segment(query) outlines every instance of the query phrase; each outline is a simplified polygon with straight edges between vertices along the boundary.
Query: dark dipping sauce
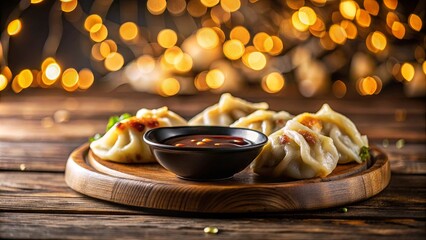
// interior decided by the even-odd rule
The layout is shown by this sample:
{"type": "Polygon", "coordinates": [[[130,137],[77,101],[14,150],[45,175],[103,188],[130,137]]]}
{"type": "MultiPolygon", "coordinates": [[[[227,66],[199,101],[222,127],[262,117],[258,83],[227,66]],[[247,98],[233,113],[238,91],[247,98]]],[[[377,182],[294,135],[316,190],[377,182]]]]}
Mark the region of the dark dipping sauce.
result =
{"type": "Polygon", "coordinates": [[[253,144],[252,142],[244,138],[227,135],[187,135],[183,136],[171,138],[164,141],[164,144],[180,147],[205,148],[234,148],[248,146],[253,144]]]}

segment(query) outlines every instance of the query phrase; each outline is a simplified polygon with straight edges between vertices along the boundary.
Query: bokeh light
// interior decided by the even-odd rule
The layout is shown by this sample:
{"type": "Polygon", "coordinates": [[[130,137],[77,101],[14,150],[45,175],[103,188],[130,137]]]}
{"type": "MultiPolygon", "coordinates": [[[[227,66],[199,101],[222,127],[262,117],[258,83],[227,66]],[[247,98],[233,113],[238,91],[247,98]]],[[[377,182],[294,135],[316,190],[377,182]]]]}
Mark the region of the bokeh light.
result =
{"type": "Polygon", "coordinates": [[[53,81],[59,78],[59,77],[61,73],[61,67],[55,62],[48,64],[45,71],[45,75],[47,79],[53,81]]]}
{"type": "Polygon", "coordinates": [[[394,22],[396,21],[400,21],[400,20],[397,14],[393,13],[394,12],[389,12],[386,16],[386,23],[389,28],[391,28],[394,22]]]}
{"type": "Polygon", "coordinates": [[[396,9],[398,4],[398,0],[384,0],[383,2],[386,7],[391,10],[395,10],[396,9]]]}
{"type": "Polygon", "coordinates": [[[305,6],[299,9],[298,14],[299,20],[304,24],[309,26],[314,25],[315,21],[316,23],[317,17],[315,12],[312,8],[305,6]]]}
{"type": "Polygon", "coordinates": [[[175,65],[176,70],[183,73],[189,72],[192,68],[193,66],[193,61],[192,57],[188,54],[187,53],[183,53],[183,55],[181,59],[175,65]]]}
{"type": "Polygon", "coordinates": [[[284,46],[282,41],[279,37],[275,36],[271,36],[271,37],[273,44],[272,48],[269,50],[269,54],[273,56],[279,55],[284,49],[284,46]]]}
{"type": "Polygon", "coordinates": [[[228,58],[232,60],[236,60],[240,58],[241,58],[245,51],[245,48],[243,42],[242,44],[239,40],[231,39],[233,40],[229,40],[224,43],[223,48],[224,55],[228,58]]]}
{"type": "Polygon", "coordinates": [[[207,7],[200,2],[200,0],[189,0],[188,4],[187,5],[187,10],[189,14],[193,17],[201,17],[206,14],[207,11],[207,7]]]}
{"type": "Polygon", "coordinates": [[[347,20],[343,20],[340,24],[340,25],[344,30],[348,39],[355,39],[357,37],[358,31],[356,25],[352,22],[347,20]]]}
{"type": "Polygon", "coordinates": [[[262,70],[266,65],[267,61],[265,56],[263,53],[254,51],[256,52],[249,53],[247,57],[247,61],[248,67],[249,67],[254,70],[262,70]]]}
{"type": "Polygon", "coordinates": [[[250,41],[250,34],[248,30],[243,26],[237,26],[233,28],[230,33],[230,39],[233,39],[238,40],[245,45],[250,41]]]}
{"type": "Polygon", "coordinates": [[[415,74],[415,70],[413,65],[409,63],[404,63],[401,67],[401,74],[403,78],[407,81],[409,81],[413,80],[414,74],[415,74]]]}
{"type": "Polygon", "coordinates": [[[271,50],[273,46],[273,42],[272,38],[266,33],[264,32],[260,32],[256,34],[253,39],[253,44],[257,50],[263,52],[267,52],[271,50]]]}
{"type": "Polygon", "coordinates": [[[317,19],[315,23],[313,25],[309,26],[309,30],[312,35],[318,37],[322,37],[325,33],[325,26],[324,21],[317,17],[317,19]]]}
{"type": "Polygon", "coordinates": [[[371,22],[371,17],[369,13],[365,10],[361,9],[358,9],[356,15],[356,22],[357,22],[359,26],[366,28],[370,26],[371,22]]]}
{"type": "Polygon", "coordinates": [[[5,75],[1,74],[0,75],[0,91],[4,90],[7,86],[8,85],[8,81],[5,75]]]}
{"type": "Polygon", "coordinates": [[[127,22],[125,23],[124,23],[120,26],[119,31],[120,36],[123,40],[128,41],[132,40],[136,38],[138,34],[138,29],[137,25],[133,22],[127,22]]]}
{"type": "Polygon", "coordinates": [[[335,97],[336,96],[338,98],[342,98],[346,95],[347,91],[347,87],[345,83],[343,81],[339,80],[338,80],[334,82],[332,86],[332,91],[335,97]]]}
{"type": "Polygon", "coordinates": [[[218,46],[219,42],[219,38],[216,32],[211,28],[206,28],[206,27],[198,30],[196,34],[197,43],[202,47],[206,49],[212,49],[218,46]]]}
{"type": "Polygon", "coordinates": [[[91,70],[87,68],[84,68],[80,70],[78,74],[78,85],[80,89],[84,90],[88,89],[93,85],[94,81],[94,76],[91,70]]]}
{"type": "Polygon", "coordinates": [[[400,39],[404,38],[405,34],[405,26],[401,23],[397,21],[395,21],[394,23],[393,21],[392,28],[392,33],[396,38],[400,39]]]}
{"type": "Polygon", "coordinates": [[[94,58],[98,60],[102,60],[107,57],[110,53],[118,51],[117,50],[117,46],[115,42],[111,40],[106,40],[100,43],[93,44],[93,48],[97,48],[96,49],[92,49],[92,54],[95,55],[97,56],[95,57],[94,55],[94,58]],[[94,51],[96,52],[93,52],[94,51]],[[102,56],[99,56],[100,55],[102,56]]]}
{"type": "Polygon", "coordinates": [[[346,42],[347,36],[346,32],[344,28],[337,24],[333,24],[330,28],[329,31],[329,35],[331,40],[336,43],[339,44],[343,45],[346,42]]]}
{"type": "Polygon", "coordinates": [[[114,86],[128,84],[136,90],[149,92],[167,96],[205,91],[221,92],[241,89],[243,84],[256,85],[271,94],[282,91],[286,84],[285,75],[302,95],[308,97],[329,93],[339,99],[354,91],[363,96],[381,93],[382,85],[397,84],[403,88],[406,95],[418,96],[418,92],[426,93],[422,82],[424,78],[426,53],[424,45],[422,1],[407,3],[396,0],[342,0],[338,1],[316,0],[286,0],[282,1],[258,0],[150,0],[142,2],[93,3],[90,9],[88,3],[83,4],[77,0],[60,0],[50,9],[47,35],[43,46],[29,54],[42,53],[38,59],[44,59],[39,69],[21,64],[17,65],[16,60],[14,49],[20,47],[21,41],[33,42],[27,36],[38,29],[30,29],[35,25],[27,23],[27,9],[42,8],[30,4],[39,4],[42,0],[31,0],[17,6],[6,20],[0,45],[0,90],[19,93],[27,88],[62,88],[68,91],[86,90],[96,84],[102,84],[122,75],[114,86]],[[167,82],[175,86],[166,88],[167,82]],[[71,54],[66,49],[72,47],[71,54]],[[101,80],[95,82],[95,76],[101,80]]]}
{"type": "Polygon", "coordinates": [[[160,88],[160,94],[166,96],[171,96],[175,95],[179,92],[180,88],[180,86],[179,81],[174,78],[168,78],[161,81],[160,88]]]}
{"type": "Polygon", "coordinates": [[[220,2],[222,9],[228,12],[235,12],[239,10],[241,6],[241,4],[240,0],[221,0],[220,2]]]}
{"type": "Polygon", "coordinates": [[[75,10],[78,4],[78,1],[76,0],[70,0],[68,1],[61,1],[61,9],[63,12],[67,12],[67,13],[71,12],[75,10]]]}
{"type": "Polygon", "coordinates": [[[63,71],[62,78],[61,84],[62,82],[63,87],[70,89],[74,87],[78,84],[79,79],[79,75],[77,71],[73,68],[69,68],[63,71]]]}
{"type": "Polygon", "coordinates": [[[382,83],[381,84],[381,80],[376,76],[372,77],[373,76],[367,76],[367,77],[359,79],[357,82],[357,91],[362,95],[372,95],[377,94],[380,92],[382,83]]]}
{"type": "Polygon", "coordinates": [[[224,74],[221,70],[217,69],[212,69],[214,70],[210,70],[206,75],[206,77],[205,81],[209,88],[214,89],[220,88],[224,83],[225,79],[225,75],[224,74]]]}
{"type": "Polygon", "coordinates": [[[103,49],[103,55],[101,52],[101,43],[97,43],[93,45],[91,49],[91,54],[92,58],[96,60],[96,61],[100,61],[104,59],[110,53],[111,53],[109,46],[104,46],[103,49]]]}
{"type": "Polygon", "coordinates": [[[379,3],[375,0],[364,0],[363,4],[366,11],[367,9],[368,13],[374,16],[377,16],[379,12],[380,8],[379,3]]]}
{"type": "Polygon", "coordinates": [[[374,31],[376,32],[372,33],[371,40],[373,47],[380,51],[384,50],[387,44],[387,40],[385,35],[382,33],[378,31],[374,31]]]}
{"type": "Polygon", "coordinates": [[[426,74],[426,61],[423,61],[422,68],[424,74],[426,74]]]}
{"type": "Polygon", "coordinates": [[[11,36],[18,34],[21,31],[22,27],[22,23],[20,19],[15,19],[10,22],[7,27],[7,33],[11,36]]]}
{"type": "Polygon", "coordinates": [[[89,15],[85,20],[84,24],[84,28],[89,32],[95,32],[99,31],[102,26],[103,22],[102,18],[99,15],[95,14],[91,14],[93,15],[89,15]]]}
{"type": "Polygon", "coordinates": [[[164,29],[160,31],[157,37],[157,41],[160,46],[164,48],[170,48],[174,46],[177,42],[178,39],[175,31],[171,29],[164,29]]]}
{"type": "Polygon", "coordinates": [[[422,28],[422,20],[418,15],[414,14],[410,14],[409,19],[408,17],[408,22],[411,28],[416,31],[420,31],[422,28]]]}
{"type": "Polygon", "coordinates": [[[208,72],[206,71],[202,71],[196,76],[194,80],[194,84],[197,90],[200,91],[206,91],[210,88],[206,81],[206,77],[208,72]]]}
{"type": "Polygon", "coordinates": [[[154,15],[158,15],[162,14],[165,10],[167,6],[167,2],[164,0],[148,0],[147,3],[147,8],[150,13],[154,15]]]}
{"type": "Polygon", "coordinates": [[[287,0],[286,3],[288,7],[294,10],[298,10],[299,9],[305,5],[305,0],[287,0]]]}
{"type": "Polygon", "coordinates": [[[112,71],[117,71],[121,69],[124,64],[124,59],[123,57],[120,53],[116,52],[112,52],[114,53],[110,53],[105,59],[104,65],[107,70],[112,71]]]}
{"type": "Polygon", "coordinates": [[[352,20],[355,18],[357,11],[358,7],[357,3],[351,0],[347,0],[345,1],[341,1],[339,8],[340,12],[344,18],[352,20]]]}
{"type": "Polygon", "coordinates": [[[8,66],[4,66],[2,71],[0,73],[1,74],[5,77],[7,81],[11,81],[12,77],[12,73],[9,67],[8,66]]]}
{"type": "Polygon", "coordinates": [[[167,4],[167,9],[169,12],[171,14],[175,16],[179,16],[183,14],[187,6],[185,0],[174,0],[172,1],[168,1],[167,4]]]}
{"type": "MultiPolygon", "coordinates": [[[[101,24],[98,31],[90,31],[90,37],[93,41],[97,42],[101,42],[107,38],[108,34],[108,30],[105,25],[101,24]]],[[[99,25],[99,23],[91,28],[91,30],[97,29],[99,25]]]]}
{"type": "Polygon", "coordinates": [[[203,5],[207,7],[213,7],[219,3],[219,0],[200,0],[203,5]]]}
{"type": "Polygon", "coordinates": [[[269,93],[276,93],[282,90],[285,84],[285,80],[283,76],[278,72],[272,72],[262,78],[262,85],[263,90],[269,93]]]}
{"type": "Polygon", "coordinates": [[[179,47],[175,46],[172,47],[167,49],[166,50],[164,53],[164,57],[167,63],[172,64],[176,64],[182,60],[183,56],[183,52],[179,47]]]}
{"type": "Polygon", "coordinates": [[[295,29],[302,32],[307,31],[309,29],[309,25],[305,24],[302,22],[300,20],[298,12],[294,12],[296,13],[293,13],[292,18],[292,24],[295,29]]]}
{"type": "Polygon", "coordinates": [[[34,77],[32,73],[29,69],[23,69],[17,76],[17,81],[19,86],[23,89],[27,88],[32,84],[34,77]]]}

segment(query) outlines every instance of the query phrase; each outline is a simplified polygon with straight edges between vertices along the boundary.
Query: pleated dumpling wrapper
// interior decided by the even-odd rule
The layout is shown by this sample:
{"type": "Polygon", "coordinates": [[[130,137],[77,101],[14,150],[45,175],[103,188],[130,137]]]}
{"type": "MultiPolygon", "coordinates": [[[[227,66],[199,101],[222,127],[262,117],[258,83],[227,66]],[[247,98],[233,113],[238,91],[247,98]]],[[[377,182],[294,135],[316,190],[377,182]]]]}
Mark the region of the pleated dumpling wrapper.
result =
{"type": "Polygon", "coordinates": [[[324,104],[320,110],[316,114],[306,113],[301,114],[293,118],[315,131],[331,138],[339,153],[339,159],[338,163],[341,164],[347,163],[355,161],[361,163],[365,161],[369,157],[368,152],[368,139],[366,135],[361,135],[353,122],[345,116],[333,110],[328,104],[324,104]]]}
{"type": "Polygon", "coordinates": [[[285,126],[286,122],[294,117],[286,111],[282,111],[278,112],[267,110],[258,110],[245,117],[239,119],[229,126],[234,127],[238,127],[247,128],[261,132],[268,136],[269,135],[285,126]]]}
{"type": "Polygon", "coordinates": [[[187,125],[187,121],[183,118],[177,114],[172,111],[169,110],[168,107],[165,106],[157,109],[149,109],[143,108],[139,110],[136,114],[136,117],[141,118],[154,118],[158,119],[163,123],[169,126],[185,126],[187,125]]]}
{"type": "Polygon", "coordinates": [[[224,126],[228,126],[233,123],[237,120],[250,114],[257,110],[263,109],[264,110],[268,109],[269,105],[265,102],[257,103],[252,103],[239,98],[235,97],[228,93],[222,94],[218,103],[208,107],[200,113],[195,116],[189,121],[189,125],[201,125],[224,126]]]}
{"type": "Polygon", "coordinates": [[[338,159],[338,153],[336,148],[333,143],[332,139],[316,132],[294,120],[289,120],[283,128],[271,134],[268,138],[268,142],[262,150],[258,157],[254,161],[251,166],[254,172],[262,176],[271,177],[288,177],[296,179],[304,179],[316,177],[325,177],[331,173],[336,167],[338,159]]]}
{"type": "Polygon", "coordinates": [[[94,141],[89,145],[94,154],[102,159],[116,162],[127,163],[143,163],[156,162],[147,144],[143,140],[144,133],[150,129],[159,127],[178,126],[188,125],[187,123],[182,117],[171,111],[169,111],[167,107],[162,107],[162,108],[150,110],[144,109],[139,110],[136,116],[131,117],[118,122],[112,127],[100,138],[94,141]]]}

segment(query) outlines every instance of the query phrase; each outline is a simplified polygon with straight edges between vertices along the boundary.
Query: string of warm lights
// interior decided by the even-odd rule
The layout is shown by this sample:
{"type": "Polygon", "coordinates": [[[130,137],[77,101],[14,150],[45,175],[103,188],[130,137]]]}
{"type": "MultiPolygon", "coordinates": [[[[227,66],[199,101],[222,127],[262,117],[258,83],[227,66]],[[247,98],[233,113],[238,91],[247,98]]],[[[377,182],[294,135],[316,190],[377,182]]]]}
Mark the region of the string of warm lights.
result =
{"type": "Polygon", "coordinates": [[[386,84],[393,82],[403,85],[408,96],[426,96],[425,35],[422,31],[425,12],[425,2],[418,1],[410,14],[397,0],[344,0],[340,1],[324,0],[284,0],[280,1],[258,0],[147,0],[141,9],[139,1],[119,1],[118,7],[113,7],[113,0],[94,0],[89,9],[85,9],[82,3],[76,0],[54,1],[50,15],[49,32],[43,53],[45,57],[38,68],[11,69],[7,62],[12,50],[8,43],[25,31],[26,22],[20,16],[30,8],[36,8],[43,0],[22,0],[16,10],[10,14],[6,28],[2,33],[0,45],[0,91],[11,89],[17,93],[32,87],[48,88],[59,87],[71,92],[89,89],[95,82],[95,76],[101,76],[96,82],[113,86],[129,84],[136,90],[156,93],[167,96],[205,91],[232,91],[246,84],[256,84],[269,94],[284,91],[289,81],[295,81],[302,95],[309,97],[331,91],[338,98],[344,97],[349,90],[354,89],[361,95],[377,95],[386,84]],[[62,36],[62,20],[69,21],[90,43],[90,66],[80,69],[60,64],[61,60],[55,56],[62,36]],[[106,16],[111,10],[123,13],[117,22],[106,16]]]}

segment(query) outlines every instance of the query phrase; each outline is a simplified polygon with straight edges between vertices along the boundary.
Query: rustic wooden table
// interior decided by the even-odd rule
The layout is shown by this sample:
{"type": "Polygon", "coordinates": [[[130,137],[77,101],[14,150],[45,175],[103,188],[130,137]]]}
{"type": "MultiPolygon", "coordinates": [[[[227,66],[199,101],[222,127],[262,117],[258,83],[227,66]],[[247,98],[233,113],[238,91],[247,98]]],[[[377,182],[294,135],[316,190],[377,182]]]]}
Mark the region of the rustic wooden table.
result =
{"type": "Polygon", "coordinates": [[[71,190],[64,182],[64,169],[69,153],[97,132],[103,132],[109,116],[126,112],[135,113],[140,107],[155,108],[165,105],[187,119],[218,100],[219,96],[207,93],[194,96],[182,96],[167,98],[141,93],[134,93],[124,90],[103,94],[94,91],[70,94],[55,90],[31,90],[20,94],[0,93],[0,238],[13,239],[39,238],[66,239],[110,238],[129,239],[161,239],[165,238],[192,239],[214,238],[221,239],[377,239],[424,239],[426,232],[426,127],[424,98],[406,98],[397,90],[384,91],[380,96],[364,97],[346,97],[342,99],[327,97],[305,99],[293,94],[268,95],[255,90],[242,91],[233,94],[251,101],[267,101],[273,110],[286,110],[293,114],[309,111],[316,111],[325,102],[351,118],[362,133],[369,135],[370,143],[377,146],[387,153],[391,162],[392,176],[390,184],[384,191],[371,199],[346,206],[347,213],[338,208],[301,212],[265,214],[219,215],[181,214],[129,207],[94,199],[71,190]],[[219,231],[216,235],[203,233],[206,226],[218,227],[219,231]]]}

